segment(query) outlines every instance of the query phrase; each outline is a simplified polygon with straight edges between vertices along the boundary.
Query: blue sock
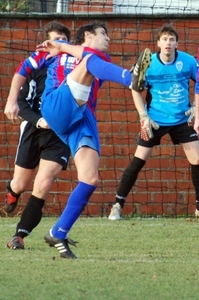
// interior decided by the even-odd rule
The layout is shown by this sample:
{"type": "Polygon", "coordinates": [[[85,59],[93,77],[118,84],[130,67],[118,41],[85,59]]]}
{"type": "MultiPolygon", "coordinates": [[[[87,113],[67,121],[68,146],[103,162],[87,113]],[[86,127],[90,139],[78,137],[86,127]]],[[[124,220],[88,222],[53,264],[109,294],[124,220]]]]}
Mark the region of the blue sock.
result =
{"type": "Polygon", "coordinates": [[[77,186],[73,191],[70,196],[67,204],[59,219],[52,229],[52,235],[56,238],[61,239],[65,239],[67,235],[68,231],[69,232],[73,225],[81,214],[84,208],[88,203],[91,196],[95,190],[97,186],[87,184],[83,182],[79,182],[77,186]]]}
{"type": "Polygon", "coordinates": [[[129,70],[120,67],[114,64],[105,61],[100,58],[96,55],[92,55],[88,58],[87,63],[87,69],[93,76],[98,78],[102,80],[115,82],[126,86],[129,87],[132,81],[132,75],[129,70]]]}

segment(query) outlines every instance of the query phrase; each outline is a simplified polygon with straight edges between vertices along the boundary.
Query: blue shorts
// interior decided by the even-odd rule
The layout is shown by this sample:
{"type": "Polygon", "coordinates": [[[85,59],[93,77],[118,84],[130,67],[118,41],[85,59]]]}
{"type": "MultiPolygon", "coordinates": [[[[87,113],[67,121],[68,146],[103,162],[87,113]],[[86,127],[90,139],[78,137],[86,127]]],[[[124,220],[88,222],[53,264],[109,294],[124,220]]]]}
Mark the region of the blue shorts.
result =
{"type": "Polygon", "coordinates": [[[91,148],[97,151],[100,156],[100,145],[98,133],[97,122],[94,114],[90,110],[86,104],[80,107],[77,104],[68,86],[63,82],[61,86],[47,96],[46,97],[44,93],[42,96],[42,100],[41,109],[42,115],[47,122],[50,127],[65,144],[69,146],[73,158],[75,154],[80,147],[86,146],[91,148]]]}
{"type": "Polygon", "coordinates": [[[95,116],[90,110],[87,105],[86,108],[84,112],[84,116],[81,121],[81,122],[77,123],[75,127],[67,134],[63,135],[58,135],[60,139],[68,145],[71,151],[72,158],[73,157],[74,157],[76,153],[81,147],[85,147],[85,146],[93,149],[97,151],[100,156],[100,144],[97,123],[95,116]]]}
{"type": "Polygon", "coordinates": [[[57,89],[47,95],[43,94],[42,96],[41,111],[42,115],[47,122],[50,128],[58,135],[62,135],[67,133],[79,122],[80,122],[83,117],[83,113],[86,107],[86,104],[80,107],[76,102],[68,86],[65,81],[57,88],[57,89]]]}

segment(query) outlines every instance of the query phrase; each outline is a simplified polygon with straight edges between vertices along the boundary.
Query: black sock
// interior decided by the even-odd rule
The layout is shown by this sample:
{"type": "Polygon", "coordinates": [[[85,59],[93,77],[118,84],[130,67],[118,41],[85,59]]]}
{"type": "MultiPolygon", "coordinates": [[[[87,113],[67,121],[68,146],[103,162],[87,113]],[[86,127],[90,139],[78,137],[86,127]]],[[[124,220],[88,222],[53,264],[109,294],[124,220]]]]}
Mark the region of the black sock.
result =
{"type": "Polygon", "coordinates": [[[115,201],[120,204],[121,208],[123,208],[124,207],[125,199],[126,198],[137,179],[137,177],[140,171],[143,167],[145,165],[146,161],[136,157],[134,157],[132,161],[129,165],[125,170],[122,176],[119,187],[117,190],[117,193],[115,201]]]}
{"type": "Polygon", "coordinates": [[[31,195],[29,199],[21,216],[20,222],[17,224],[16,233],[15,235],[19,236],[23,238],[29,235],[34,228],[38,225],[42,217],[42,209],[44,205],[45,201],[32,195],[31,195]]]}
{"type": "MultiPolygon", "coordinates": [[[[196,199],[199,199],[199,165],[191,165],[191,173],[193,185],[195,189],[195,191],[196,199]]],[[[196,200],[196,205],[196,209],[199,210],[199,200],[196,200]]]]}
{"type": "Polygon", "coordinates": [[[199,210],[199,200],[196,200],[196,209],[199,210]]]}
{"type": "Polygon", "coordinates": [[[123,198],[123,197],[116,195],[115,202],[115,203],[119,203],[122,209],[124,207],[125,199],[126,197],[123,198]]]}

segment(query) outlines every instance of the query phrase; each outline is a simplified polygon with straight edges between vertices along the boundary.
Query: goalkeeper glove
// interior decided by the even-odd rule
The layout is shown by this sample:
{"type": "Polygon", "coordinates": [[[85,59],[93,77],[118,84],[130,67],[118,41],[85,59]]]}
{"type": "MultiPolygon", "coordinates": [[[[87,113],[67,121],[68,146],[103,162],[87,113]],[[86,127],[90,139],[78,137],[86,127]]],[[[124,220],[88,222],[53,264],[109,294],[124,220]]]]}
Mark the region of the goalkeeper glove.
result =
{"type": "Polygon", "coordinates": [[[148,141],[154,137],[152,128],[154,128],[156,131],[159,127],[159,125],[155,122],[148,116],[147,112],[144,112],[140,114],[141,131],[141,138],[146,141],[148,141]]]}
{"type": "Polygon", "coordinates": [[[186,114],[184,115],[189,116],[188,121],[187,119],[188,126],[194,126],[195,118],[195,112],[196,108],[195,107],[195,103],[190,107],[191,108],[184,113],[186,114]]]}

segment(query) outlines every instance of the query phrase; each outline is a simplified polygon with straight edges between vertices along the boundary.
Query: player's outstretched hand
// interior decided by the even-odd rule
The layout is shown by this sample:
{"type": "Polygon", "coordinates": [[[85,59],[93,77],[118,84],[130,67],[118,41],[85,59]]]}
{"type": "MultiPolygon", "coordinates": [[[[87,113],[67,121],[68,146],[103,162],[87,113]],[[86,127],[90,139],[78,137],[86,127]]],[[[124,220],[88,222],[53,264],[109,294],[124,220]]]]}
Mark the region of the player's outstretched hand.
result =
{"type": "Polygon", "coordinates": [[[36,46],[36,51],[44,52],[48,52],[49,53],[46,57],[46,59],[48,59],[59,54],[61,51],[61,43],[51,40],[47,40],[43,42],[43,43],[36,46]]]}
{"type": "Polygon", "coordinates": [[[141,138],[146,141],[148,141],[154,137],[152,128],[156,130],[159,128],[159,125],[155,122],[148,116],[147,112],[144,112],[140,114],[141,131],[141,138]]]}

